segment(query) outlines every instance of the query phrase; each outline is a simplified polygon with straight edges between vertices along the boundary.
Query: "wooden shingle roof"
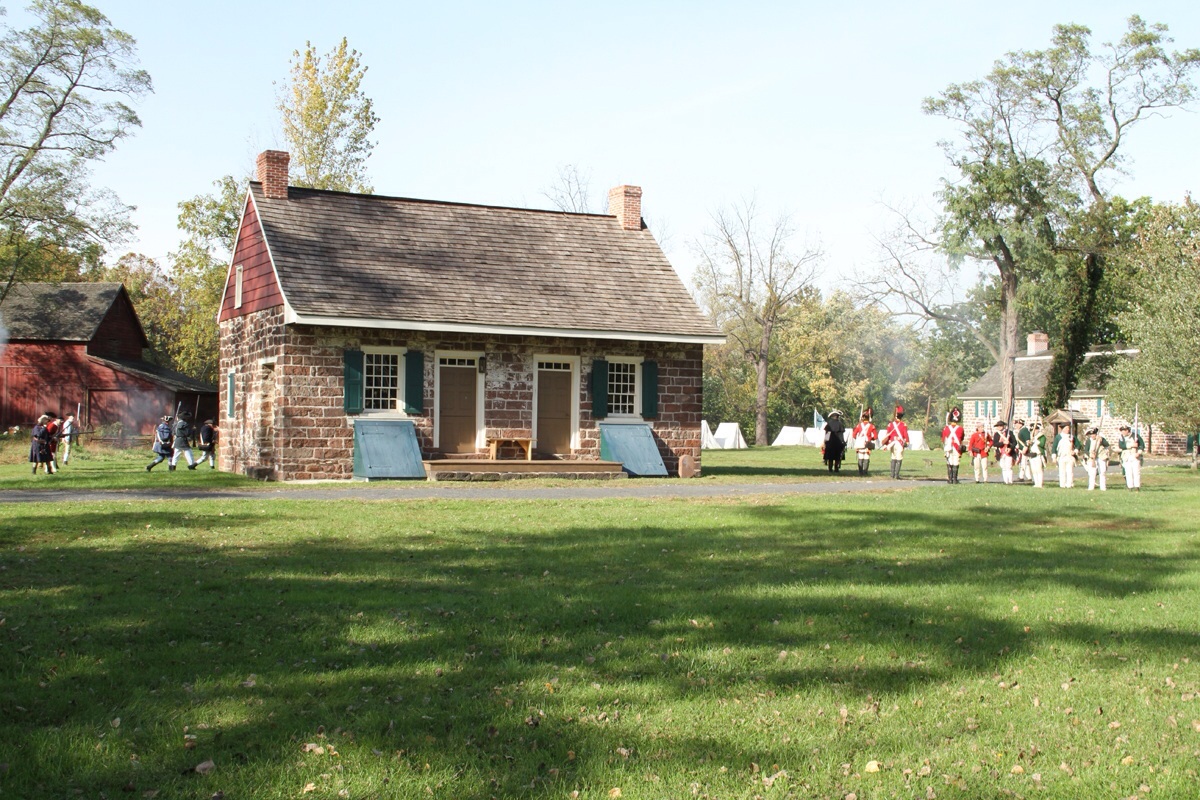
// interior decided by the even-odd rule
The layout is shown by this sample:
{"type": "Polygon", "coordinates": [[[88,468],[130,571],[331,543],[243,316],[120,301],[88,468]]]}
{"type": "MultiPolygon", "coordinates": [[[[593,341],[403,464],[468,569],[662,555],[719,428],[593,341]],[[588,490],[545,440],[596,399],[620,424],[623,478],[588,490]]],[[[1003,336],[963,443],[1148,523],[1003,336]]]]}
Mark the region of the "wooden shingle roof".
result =
{"type": "Polygon", "coordinates": [[[335,324],[338,320],[377,321],[392,328],[410,323],[428,329],[456,326],[553,333],[645,336],[682,341],[721,341],[721,334],[699,309],[648,230],[624,230],[613,216],[484,206],[325,191],[289,187],[287,200],[266,198],[259,183],[253,182],[250,190],[284,297],[296,321],[335,324]]]}
{"type": "Polygon", "coordinates": [[[122,283],[25,283],[13,284],[0,306],[0,319],[12,340],[26,340],[90,342],[123,288],[122,283]]]}
{"type": "MultiPolygon", "coordinates": [[[[1043,351],[1032,355],[1025,352],[1017,355],[1014,362],[1015,399],[1039,399],[1043,394],[1052,363],[1053,354],[1049,351],[1043,351]]],[[[964,400],[1001,398],[1001,367],[994,364],[985,374],[959,395],[964,400]]],[[[1101,396],[1105,392],[1093,382],[1094,376],[1085,370],[1072,395],[1101,396]]],[[[1095,349],[1085,355],[1087,359],[1105,355],[1131,355],[1137,351],[1117,348],[1095,349]]]]}

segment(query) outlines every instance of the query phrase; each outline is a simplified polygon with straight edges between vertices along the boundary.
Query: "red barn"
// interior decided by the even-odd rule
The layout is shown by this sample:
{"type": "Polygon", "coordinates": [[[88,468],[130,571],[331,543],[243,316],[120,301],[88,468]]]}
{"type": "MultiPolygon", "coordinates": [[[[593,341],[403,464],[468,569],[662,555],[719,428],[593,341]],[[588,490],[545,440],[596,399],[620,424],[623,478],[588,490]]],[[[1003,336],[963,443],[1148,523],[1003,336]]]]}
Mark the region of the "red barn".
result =
{"type": "Polygon", "coordinates": [[[118,424],[124,434],[149,434],[160,415],[173,412],[179,404],[202,416],[216,416],[216,387],[145,361],[142,352],[149,345],[126,289],[121,283],[15,283],[0,305],[0,326],[6,329],[8,341],[0,355],[0,425],[28,427],[47,409],[65,415],[81,410],[81,423],[85,431],[118,424]]]}

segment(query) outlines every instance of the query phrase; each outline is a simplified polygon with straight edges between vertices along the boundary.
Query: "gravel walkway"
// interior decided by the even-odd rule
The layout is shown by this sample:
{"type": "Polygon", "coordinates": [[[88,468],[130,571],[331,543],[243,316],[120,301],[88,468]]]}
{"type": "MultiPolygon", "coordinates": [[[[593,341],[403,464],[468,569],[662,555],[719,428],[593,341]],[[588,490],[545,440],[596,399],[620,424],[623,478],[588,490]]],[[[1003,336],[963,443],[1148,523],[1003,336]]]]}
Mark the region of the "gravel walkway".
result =
{"type": "Polygon", "coordinates": [[[324,486],[320,484],[296,485],[270,490],[115,490],[111,491],[15,490],[0,492],[0,503],[53,502],[139,501],[172,499],[333,500],[384,501],[438,499],[450,500],[467,499],[507,500],[737,497],[757,495],[831,494],[906,489],[938,483],[934,481],[878,479],[797,483],[746,483],[734,484],[668,483],[643,484],[631,479],[607,482],[603,485],[540,487],[524,487],[511,482],[481,483],[455,482],[324,486]]]}

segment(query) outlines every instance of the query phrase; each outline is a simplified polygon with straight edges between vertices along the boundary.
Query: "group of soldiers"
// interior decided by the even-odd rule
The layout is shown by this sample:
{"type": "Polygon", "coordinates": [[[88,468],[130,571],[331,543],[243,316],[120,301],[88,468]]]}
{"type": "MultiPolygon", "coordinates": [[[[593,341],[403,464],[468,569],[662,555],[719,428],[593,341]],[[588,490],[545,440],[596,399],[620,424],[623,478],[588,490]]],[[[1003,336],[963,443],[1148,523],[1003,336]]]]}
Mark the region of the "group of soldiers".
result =
{"type": "MultiPolygon", "coordinates": [[[[1102,435],[1098,426],[1088,427],[1082,439],[1074,435],[1069,424],[1057,425],[1050,440],[1039,421],[1028,428],[1023,419],[1015,420],[1011,430],[1005,421],[997,421],[989,433],[981,420],[976,425],[976,430],[968,437],[961,423],[962,413],[956,406],[949,414],[941,435],[947,470],[947,483],[958,484],[960,467],[964,458],[969,458],[976,483],[987,483],[990,462],[994,459],[999,467],[1003,484],[1029,480],[1035,488],[1043,488],[1046,464],[1057,466],[1059,487],[1073,488],[1075,467],[1082,463],[1088,478],[1088,490],[1107,491],[1107,473],[1111,461],[1115,456],[1120,462],[1128,490],[1140,491],[1144,444],[1143,438],[1126,424],[1119,426],[1120,437],[1115,447],[1102,435]]],[[[880,447],[890,452],[891,479],[899,479],[905,450],[912,445],[902,406],[896,406],[894,417],[881,434],[872,421],[872,410],[868,407],[861,412],[860,422],[848,433],[840,411],[831,409],[824,431],[823,458],[830,472],[838,472],[848,449],[855,449],[860,476],[868,476],[872,451],[880,447]]]]}
{"type": "Polygon", "coordinates": [[[1003,484],[1013,484],[1015,480],[1029,480],[1035,488],[1043,488],[1045,468],[1048,461],[1057,466],[1059,487],[1073,488],[1075,467],[1081,462],[1088,477],[1088,490],[1107,491],[1107,471],[1114,454],[1120,462],[1128,490],[1140,491],[1142,465],[1145,447],[1142,437],[1127,424],[1119,425],[1120,436],[1115,447],[1102,435],[1098,426],[1088,427],[1082,439],[1074,435],[1069,424],[1058,424],[1050,440],[1039,421],[1027,428],[1024,419],[1016,419],[1011,430],[1005,421],[996,421],[990,434],[982,421],[976,423],[976,430],[968,439],[961,423],[961,410],[957,408],[952,409],[941,435],[947,467],[947,483],[958,484],[962,458],[969,455],[976,483],[987,483],[989,460],[993,457],[1000,468],[1003,484]]]}
{"type": "Polygon", "coordinates": [[[185,459],[189,470],[193,470],[207,461],[212,469],[216,467],[216,451],[218,432],[212,419],[205,420],[198,431],[192,423],[192,414],[183,410],[178,416],[164,415],[155,429],[152,450],[155,459],[145,467],[147,473],[164,461],[168,461],[168,471],[175,471],[178,460],[182,455],[185,459]],[[197,444],[202,456],[198,463],[192,452],[193,441],[197,444]]]}
{"type": "Polygon", "coordinates": [[[853,448],[857,458],[859,476],[869,475],[871,454],[878,446],[890,452],[891,479],[898,479],[902,466],[904,451],[911,446],[910,434],[904,419],[904,408],[898,405],[895,410],[895,415],[881,434],[873,423],[873,410],[867,407],[861,411],[859,423],[850,431],[849,442],[846,436],[846,426],[838,409],[830,410],[824,432],[824,442],[822,448],[823,459],[831,472],[839,472],[848,447],[853,448]]]}

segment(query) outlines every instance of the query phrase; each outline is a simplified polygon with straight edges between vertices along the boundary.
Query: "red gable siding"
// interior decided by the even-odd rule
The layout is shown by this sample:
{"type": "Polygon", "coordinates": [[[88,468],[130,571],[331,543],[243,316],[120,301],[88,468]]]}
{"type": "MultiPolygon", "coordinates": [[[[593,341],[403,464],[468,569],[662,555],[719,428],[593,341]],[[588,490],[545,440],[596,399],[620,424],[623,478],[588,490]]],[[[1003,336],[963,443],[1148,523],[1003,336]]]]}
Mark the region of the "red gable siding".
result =
{"type": "Polygon", "coordinates": [[[98,327],[94,336],[87,349],[89,354],[104,358],[116,360],[141,360],[146,341],[132,305],[124,291],[118,293],[117,298],[98,327]]]}
{"type": "Polygon", "coordinates": [[[228,274],[224,299],[219,316],[220,321],[282,305],[283,301],[268,254],[258,217],[253,204],[247,199],[247,206],[238,240],[235,247],[233,260],[228,274]],[[238,265],[242,267],[242,303],[241,308],[235,307],[236,292],[235,284],[238,265]]]}

